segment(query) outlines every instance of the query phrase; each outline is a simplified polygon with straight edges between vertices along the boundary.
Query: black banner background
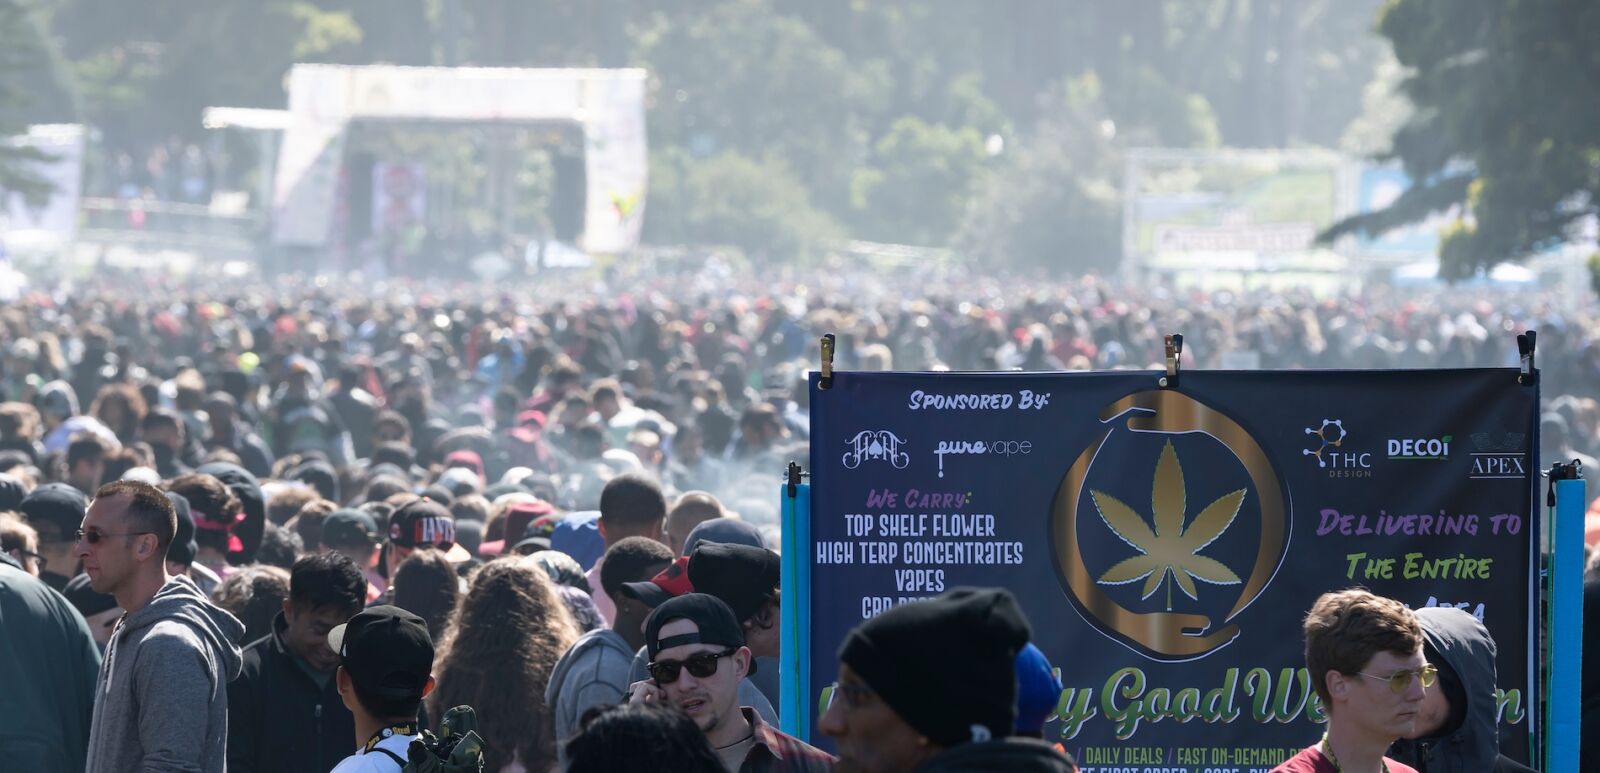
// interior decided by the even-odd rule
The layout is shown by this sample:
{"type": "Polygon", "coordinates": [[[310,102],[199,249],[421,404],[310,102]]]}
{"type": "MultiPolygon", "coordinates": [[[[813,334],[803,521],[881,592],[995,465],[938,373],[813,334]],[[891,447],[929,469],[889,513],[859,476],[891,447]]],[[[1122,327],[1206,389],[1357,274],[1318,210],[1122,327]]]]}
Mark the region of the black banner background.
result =
{"type": "Polygon", "coordinates": [[[1364,372],[1188,372],[1177,390],[1159,390],[1154,373],[984,374],[837,373],[831,390],[812,389],[811,694],[837,678],[836,647],[850,628],[889,605],[963,585],[999,585],[1015,593],[1031,618],[1036,642],[1062,673],[1064,717],[1051,720],[1044,733],[1076,755],[1085,769],[1265,769],[1319,737],[1314,696],[1304,678],[1300,619],[1319,593],[1359,585],[1415,606],[1452,604],[1479,615],[1498,642],[1504,752],[1526,761],[1536,696],[1529,685],[1532,569],[1536,389],[1517,384],[1515,369],[1364,372]],[[1146,549],[1163,561],[1139,559],[1146,549]]]}

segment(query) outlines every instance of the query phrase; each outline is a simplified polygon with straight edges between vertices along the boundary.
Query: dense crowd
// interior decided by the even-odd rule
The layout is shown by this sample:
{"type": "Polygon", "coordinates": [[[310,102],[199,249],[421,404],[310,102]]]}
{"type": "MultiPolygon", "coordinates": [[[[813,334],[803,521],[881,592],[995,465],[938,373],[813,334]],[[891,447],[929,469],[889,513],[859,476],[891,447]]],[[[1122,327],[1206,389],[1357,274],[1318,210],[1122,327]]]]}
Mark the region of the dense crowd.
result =
{"type": "MultiPolygon", "coordinates": [[[[786,463],[808,456],[808,384],[820,333],[837,333],[839,370],[1074,370],[1159,367],[1162,333],[1184,332],[1186,368],[1379,368],[1515,366],[1515,332],[1538,329],[1546,406],[1541,421],[1542,457],[1594,460],[1600,441],[1600,310],[1525,290],[1367,291],[1358,295],[1178,290],[1089,278],[1048,284],[977,277],[960,271],[775,273],[759,280],[714,258],[692,272],[612,268],[603,277],[555,275],[497,285],[292,278],[260,285],[216,278],[107,277],[27,294],[0,310],[0,537],[5,555],[63,595],[96,648],[48,640],[13,645],[12,667],[49,649],[77,665],[51,677],[59,711],[0,716],[7,737],[44,739],[38,770],[135,770],[129,738],[148,740],[149,705],[211,707],[213,716],[182,717],[166,742],[202,751],[202,770],[386,770],[341,764],[355,743],[400,756],[454,706],[473,706],[487,770],[607,770],[606,754],[683,760],[681,770],[828,770],[834,758],[777,731],[778,483],[786,463]],[[117,669],[116,653],[158,652],[172,638],[206,656],[175,671],[117,669]],[[159,705],[92,700],[94,737],[67,697],[94,691],[99,663],[101,690],[134,691],[159,705]]],[[[902,726],[937,751],[983,742],[1003,767],[979,768],[959,754],[942,769],[1066,770],[1072,764],[1058,748],[1006,738],[1036,734],[1060,693],[1046,662],[1023,679],[1028,623],[1007,597],[979,591],[926,611],[879,618],[840,652],[849,673],[819,729],[836,740],[844,769],[911,769],[866,764],[902,726]],[[939,671],[910,650],[935,630],[976,674],[958,700],[933,700],[876,659],[939,671]],[[870,712],[881,694],[898,724],[870,712]]]]}

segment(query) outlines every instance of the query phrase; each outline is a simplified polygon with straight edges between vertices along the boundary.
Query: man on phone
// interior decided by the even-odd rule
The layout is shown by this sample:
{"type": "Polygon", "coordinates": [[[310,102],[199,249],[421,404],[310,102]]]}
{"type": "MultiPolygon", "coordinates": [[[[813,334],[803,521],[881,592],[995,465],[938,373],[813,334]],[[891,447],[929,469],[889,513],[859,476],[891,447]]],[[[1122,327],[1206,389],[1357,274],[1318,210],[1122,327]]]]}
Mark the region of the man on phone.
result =
{"type": "Polygon", "coordinates": [[[631,685],[630,702],[672,702],[685,711],[702,731],[730,773],[822,773],[831,770],[833,757],[765,723],[755,710],[738,705],[738,686],[753,667],[752,653],[745,645],[744,633],[729,606],[716,597],[699,593],[690,593],[664,601],[648,618],[645,631],[651,678],[631,685]]]}

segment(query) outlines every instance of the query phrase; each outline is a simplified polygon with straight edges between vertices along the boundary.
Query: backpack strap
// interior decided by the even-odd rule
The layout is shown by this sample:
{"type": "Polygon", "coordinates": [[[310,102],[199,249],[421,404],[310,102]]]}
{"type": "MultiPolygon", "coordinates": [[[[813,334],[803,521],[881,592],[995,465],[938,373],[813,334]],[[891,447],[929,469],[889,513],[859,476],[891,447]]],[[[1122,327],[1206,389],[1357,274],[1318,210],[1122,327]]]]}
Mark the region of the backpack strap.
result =
{"type": "Polygon", "coordinates": [[[407,762],[391,751],[380,747],[375,747],[370,751],[381,753],[388,757],[396,763],[403,772],[407,762]]]}

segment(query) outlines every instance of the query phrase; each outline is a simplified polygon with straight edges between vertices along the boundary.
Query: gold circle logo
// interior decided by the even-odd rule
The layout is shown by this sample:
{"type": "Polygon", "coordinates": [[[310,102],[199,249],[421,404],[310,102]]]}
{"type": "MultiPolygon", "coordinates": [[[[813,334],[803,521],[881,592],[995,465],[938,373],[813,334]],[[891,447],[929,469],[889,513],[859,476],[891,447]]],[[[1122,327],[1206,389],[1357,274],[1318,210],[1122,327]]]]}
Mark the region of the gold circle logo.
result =
{"type": "Polygon", "coordinates": [[[1098,417],[1105,428],[1078,456],[1058,486],[1050,520],[1057,573],[1077,609],[1103,634],[1155,660],[1172,662],[1198,659],[1232,642],[1241,632],[1233,620],[1261,595],[1280,567],[1289,545],[1288,497],[1281,480],[1260,444],[1233,419],[1188,395],[1172,390],[1147,390],[1129,395],[1104,408],[1098,417]],[[1149,518],[1103,491],[1087,489],[1093,508],[1080,508],[1095,459],[1120,422],[1133,433],[1169,436],[1156,465],[1149,518]],[[1170,435],[1203,434],[1222,442],[1248,474],[1249,486],[1222,495],[1190,517],[1186,512],[1185,482],[1170,435]],[[1247,498],[1254,495],[1261,518],[1259,542],[1252,564],[1244,574],[1205,554],[1205,548],[1235,523],[1247,498]],[[1079,518],[1102,524],[1135,551],[1095,577],[1083,560],[1079,518]],[[1197,599],[1196,580],[1212,585],[1238,587],[1238,595],[1218,625],[1207,615],[1171,611],[1173,591],[1197,599]],[[1133,610],[1109,596],[1101,587],[1143,582],[1140,604],[1133,610]]]}

